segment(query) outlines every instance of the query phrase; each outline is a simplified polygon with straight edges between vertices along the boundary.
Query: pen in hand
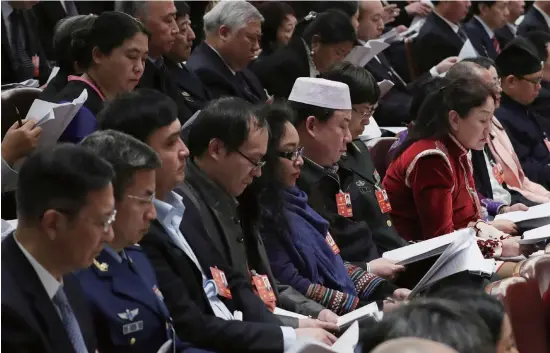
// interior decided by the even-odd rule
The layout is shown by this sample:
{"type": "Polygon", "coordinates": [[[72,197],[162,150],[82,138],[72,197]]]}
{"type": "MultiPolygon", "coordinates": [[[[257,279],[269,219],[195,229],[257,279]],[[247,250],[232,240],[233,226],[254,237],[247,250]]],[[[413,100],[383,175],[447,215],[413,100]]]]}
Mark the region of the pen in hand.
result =
{"type": "Polygon", "coordinates": [[[14,105],[15,111],[16,111],[17,119],[19,126],[20,127],[22,127],[23,124],[21,118],[20,113],[17,107],[17,106],[14,105]]]}

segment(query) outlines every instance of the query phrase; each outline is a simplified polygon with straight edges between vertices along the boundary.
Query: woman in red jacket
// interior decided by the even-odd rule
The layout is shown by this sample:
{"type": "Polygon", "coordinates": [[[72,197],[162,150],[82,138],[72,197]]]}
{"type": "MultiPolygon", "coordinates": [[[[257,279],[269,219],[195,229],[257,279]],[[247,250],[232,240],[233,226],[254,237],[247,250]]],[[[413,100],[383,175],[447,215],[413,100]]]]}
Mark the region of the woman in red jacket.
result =
{"type": "Polygon", "coordinates": [[[450,233],[456,230],[470,226],[474,226],[479,229],[478,235],[486,240],[478,242],[482,251],[487,257],[500,256],[514,256],[519,254],[519,245],[517,241],[486,224],[482,224],[477,221],[481,219],[481,206],[476,193],[469,150],[482,150],[491,130],[491,121],[495,107],[495,95],[494,88],[473,77],[446,81],[440,89],[428,95],[418,115],[416,123],[409,133],[406,139],[396,151],[394,159],[388,169],[383,184],[392,205],[391,216],[400,235],[407,240],[423,240],[450,233]]]}

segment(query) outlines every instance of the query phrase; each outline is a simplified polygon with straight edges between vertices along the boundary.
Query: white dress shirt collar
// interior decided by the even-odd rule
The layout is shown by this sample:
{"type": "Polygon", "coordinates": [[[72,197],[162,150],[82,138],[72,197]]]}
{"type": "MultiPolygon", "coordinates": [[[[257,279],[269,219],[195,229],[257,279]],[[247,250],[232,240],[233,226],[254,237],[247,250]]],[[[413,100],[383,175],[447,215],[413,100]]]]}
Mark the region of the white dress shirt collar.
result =
{"type": "Polygon", "coordinates": [[[14,240],[21,250],[35,271],[40,280],[44,287],[50,299],[52,299],[57,292],[62,283],[58,281],[21,245],[14,234],[14,240]]]}
{"type": "Polygon", "coordinates": [[[491,40],[494,36],[495,35],[493,30],[489,28],[487,24],[484,22],[482,18],[477,15],[474,15],[474,18],[479,22],[480,22],[490,39],[491,37],[491,40]]]}
{"type": "Polygon", "coordinates": [[[452,30],[457,34],[460,28],[458,24],[453,23],[445,18],[439,14],[438,14],[436,10],[433,10],[434,14],[440,18],[449,25],[452,30]]]}

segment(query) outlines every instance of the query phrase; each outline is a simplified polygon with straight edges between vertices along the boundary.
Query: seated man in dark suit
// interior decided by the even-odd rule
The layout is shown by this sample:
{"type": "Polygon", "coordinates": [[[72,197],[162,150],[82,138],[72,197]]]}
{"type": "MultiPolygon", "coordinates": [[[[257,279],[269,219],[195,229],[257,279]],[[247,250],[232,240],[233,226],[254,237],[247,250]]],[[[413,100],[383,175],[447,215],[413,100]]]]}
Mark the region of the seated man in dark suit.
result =
{"type": "Polygon", "coordinates": [[[117,9],[139,19],[152,34],[149,41],[149,56],[145,63],[145,68],[137,88],[151,88],[159,91],[170,97],[176,102],[178,109],[178,118],[183,123],[187,121],[192,115],[195,110],[185,98],[173,77],[168,73],[168,69],[163,56],[169,53],[172,49],[176,41],[176,37],[179,32],[179,28],[176,22],[176,8],[173,0],[165,1],[125,1],[121,2],[117,9]]]}
{"type": "Polygon", "coordinates": [[[491,1],[474,1],[472,10],[473,14],[473,18],[464,25],[464,28],[478,54],[482,56],[488,57],[494,60],[501,50],[500,44],[495,33],[496,30],[503,27],[506,23],[508,13],[508,3],[503,1],[491,1]]]}
{"type": "Polygon", "coordinates": [[[543,64],[541,87],[539,94],[533,103],[533,107],[540,117],[540,122],[544,131],[550,137],[550,33],[539,31],[533,31],[524,35],[525,38],[534,45],[543,64]]]}
{"type": "Polygon", "coordinates": [[[1,81],[2,85],[12,83],[16,83],[31,79],[38,79],[42,84],[47,82],[51,69],[48,58],[38,37],[37,20],[31,9],[38,1],[1,1],[2,28],[2,53],[1,57],[2,65],[2,70],[1,81]]]}
{"type": "Polygon", "coordinates": [[[9,234],[2,242],[2,274],[1,278],[2,292],[2,349],[11,352],[77,353],[92,352],[96,351],[96,342],[90,313],[77,280],[71,272],[89,267],[106,242],[112,239],[112,224],[116,214],[114,196],[111,182],[114,176],[111,166],[104,160],[79,146],[64,144],[35,153],[27,159],[20,170],[17,192],[17,207],[19,222],[15,233],[9,234]]]}
{"type": "Polygon", "coordinates": [[[154,267],[160,290],[163,294],[166,305],[170,312],[177,335],[198,348],[227,352],[284,352],[300,335],[316,338],[329,344],[334,341],[335,337],[320,328],[296,329],[283,326],[276,316],[271,313],[259,297],[253,292],[249,280],[215,256],[217,250],[209,236],[201,228],[185,229],[179,225],[189,212],[198,212],[193,204],[184,205],[181,197],[172,190],[185,180],[185,162],[189,152],[180,137],[181,124],[175,117],[176,107],[170,99],[153,90],[139,90],[123,94],[111,101],[98,117],[100,128],[116,130],[126,133],[151,146],[159,155],[163,166],[156,173],[156,197],[154,203],[157,215],[149,230],[140,243],[141,247],[154,267]],[[187,236],[196,231],[200,236],[187,236]],[[238,321],[240,315],[243,321],[238,321]]]}
{"type": "Polygon", "coordinates": [[[210,94],[202,82],[195,73],[189,70],[184,62],[188,60],[195,37],[195,34],[191,26],[191,20],[189,14],[189,7],[186,2],[176,0],[175,5],[177,10],[176,15],[176,21],[180,32],[176,36],[174,44],[170,52],[165,57],[165,62],[168,73],[176,83],[181,92],[181,94],[187,102],[193,113],[203,108],[204,106],[211,98],[210,94]]]}
{"type": "MultiPolygon", "coordinates": [[[[431,77],[436,76],[446,71],[456,62],[456,58],[446,58],[431,69],[429,73],[426,73],[413,82],[407,84],[394,69],[383,53],[380,53],[367,63],[365,67],[375,78],[379,82],[386,79],[392,81],[395,85],[379,102],[374,114],[377,122],[381,126],[400,126],[409,122],[409,111],[412,100],[412,92],[418,84],[425,81],[431,77]]],[[[384,26],[382,16],[384,9],[380,1],[375,0],[373,1],[364,1],[360,3],[360,8],[359,25],[357,33],[359,41],[364,43],[369,40],[378,39],[382,33],[384,26]]]]}
{"type": "Polygon", "coordinates": [[[535,4],[528,10],[518,28],[519,34],[524,34],[533,31],[542,31],[550,33],[550,2],[546,1],[535,1],[535,4]]]}
{"type": "Polygon", "coordinates": [[[515,22],[520,16],[524,14],[525,1],[521,0],[513,0],[508,2],[508,10],[507,23],[501,28],[496,30],[495,33],[500,45],[500,48],[503,49],[510,41],[516,37],[518,29],[515,22]]]}
{"type": "Polygon", "coordinates": [[[455,1],[431,1],[435,6],[434,10],[427,16],[426,20],[414,42],[414,50],[415,58],[418,68],[421,73],[429,71],[435,65],[445,58],[452,56],[457,56],[468,38],[460,23],[467,15],[470,5],[470,1],[457,0],[455,1]]]}
{"type": "Polygon", "coordinates": [[[500,107],[495,111],[495,115],[505,129],[513,145],[514,149],[527,177],[531,180],[540,184],[547,188],[550,188],[550,143],[540,124],[538,116],[533,110],[532,103],[539,94],[541,82],[543,78],[541,60],[532,44],[520,36],[511,42],[496,59],[496,67],[502,82],[502,95],[500,107]]]}
{"type": "Polygon", "coordinates": [[[214,6],[203,18],[206,38],[192,53],[187,63],[188,67],[197,74],[214,98],[225,96],[234,96],[242,98],[252,103],[265,102],[267,97],[262,85],[256,75],[246,68],[252,62],[259,47],[263,17],[255,7],[246,1],[223,1],[214,6]]]}

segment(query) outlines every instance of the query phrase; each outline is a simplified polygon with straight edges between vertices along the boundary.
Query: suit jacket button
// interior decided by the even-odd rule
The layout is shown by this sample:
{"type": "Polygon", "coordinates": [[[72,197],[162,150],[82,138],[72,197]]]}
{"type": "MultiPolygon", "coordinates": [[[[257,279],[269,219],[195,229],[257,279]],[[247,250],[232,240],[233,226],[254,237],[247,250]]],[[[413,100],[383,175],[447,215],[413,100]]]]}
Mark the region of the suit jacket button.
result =
{"type": "Polygon", "coordinates": [[[233,221],[237,224],[240,224],[240,222],[239,218],[235,217],[233,217],[233,221]]]}
{"type": "Polygon", "coordinates": [[[240,243],[243,243],[244,242],[244,238],[240,237],[238,239],[237,237],[237,241],[240,243]]]}

